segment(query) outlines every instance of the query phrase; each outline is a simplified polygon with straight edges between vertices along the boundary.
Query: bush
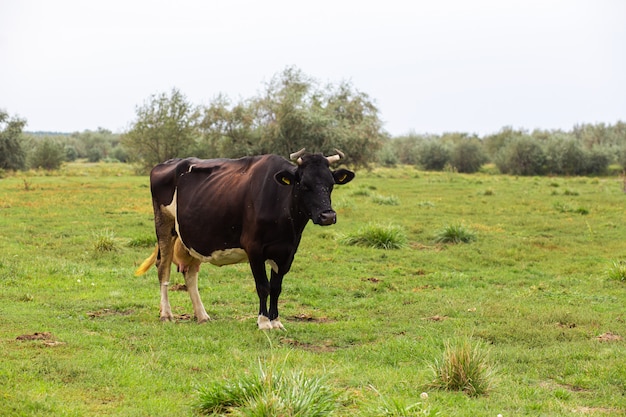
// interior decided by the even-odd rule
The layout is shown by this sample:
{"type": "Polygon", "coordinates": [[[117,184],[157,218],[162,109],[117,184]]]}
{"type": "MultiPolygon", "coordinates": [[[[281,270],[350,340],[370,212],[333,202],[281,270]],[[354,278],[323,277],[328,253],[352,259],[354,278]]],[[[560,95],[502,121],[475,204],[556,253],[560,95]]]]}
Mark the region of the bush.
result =
{"type": "Polygon", "coordinates": [[[580,143],[574,140],[557,137],[549,141],[546,146],[545,155],[546,164],[545,169],[547,173],[558,175],[581,175],[585,173],[586,169],[586,155],[580,143]]]}
{"type": "Polygon", "coordinates": [[[404,247],[406,244],[407,238],[404,232],[400,227],[391,225],[387,226],[374,225],[370,224],[365,227],[360,229],[355,233],[342,238],[341,241],[346,244],[356,246],[362,246],[383,249],[398,249],[404,247]]]}
{"type": "Polygon", "coordinates": [[[21,170],[25,168],[26,154],[22,138],[22,130],[26,123],[26,120],[14,117],[10,119],[7,112],[0,110],[0,169],[5,170],[21,170]]]}
{"type": "Polygon", "coordinates": [[[450,160],[450,165],[454,167],[457,172],[466,173],[473,173],[478,171],[483,164],[487,162],[487,158],[480,145],[475,142],[467,141],[463,141],[456,144],[451,153],[450,160]]]}
{"type": "Polygon", "coordinates": [[[419,162],[423,169],[428,170],[441,171],[450,162],[450,151],[443,143],[434,140],[430,140],[421,145],[419,149],[419,162]]]}
{"type": "Polygon", "coordinates": [[[37,144],[33,152],[30,156],[29,165],[32,168],[42,168],[48,170],[57,170],[65,160],[66,153],[64,147],[51,139],[46,138],[37,144]]]}
{"type": "Polygon", "coordinates": [[[386,143],[379,152],[377,158],[381,165],[388,167],[394,167],[398,164],[399,160],[395,153],[391,143],[386,143]]]}
{"type": "Polygon", "coordinates": [[[537,141],[528,136],[524,136],[513,140],[498,153],[494,161],[501,172],[507,174],[520,175],[527,176],[543,174],[546,159],[544,151],[537,141]]]}
{"type": "Polygon", "coordinates": [[[431,385],[435,388],[452,391],[461,391],[470,396],[477,396],[485,394],[490,391],[493,385],[494,373],[493,367],[489,363],[487,348],[480,344],[472,346],[468,340],[464,340],[453,344],[446,342],[443,356],[440,360],[436,360],[434,364],[431,368],[434,374],[434,379],[431,385]]]}

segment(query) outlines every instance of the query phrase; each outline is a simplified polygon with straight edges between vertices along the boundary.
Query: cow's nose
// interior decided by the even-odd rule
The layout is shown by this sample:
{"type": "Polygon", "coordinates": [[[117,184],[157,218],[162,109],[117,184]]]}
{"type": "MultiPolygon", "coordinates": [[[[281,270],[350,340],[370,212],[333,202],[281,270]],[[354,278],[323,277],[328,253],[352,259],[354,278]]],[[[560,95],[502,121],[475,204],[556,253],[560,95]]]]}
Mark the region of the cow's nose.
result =
{"type": "Polygon", "coordinates": [[[336,223],[336,212],[335,212],[331,210],[323,212],[322,212],[319,217],[319,224],[322,225],[331,225],[336,223]]]}

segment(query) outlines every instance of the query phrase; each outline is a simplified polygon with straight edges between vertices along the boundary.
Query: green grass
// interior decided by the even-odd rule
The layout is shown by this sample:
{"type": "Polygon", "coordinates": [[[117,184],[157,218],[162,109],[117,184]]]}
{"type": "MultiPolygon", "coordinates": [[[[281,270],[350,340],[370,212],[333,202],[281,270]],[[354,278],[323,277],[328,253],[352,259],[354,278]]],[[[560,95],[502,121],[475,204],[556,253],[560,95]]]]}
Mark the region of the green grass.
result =
{"type": "MultiPolygon", "coordinates": [[[[299,383],[321,383],[335,396],[334,416],[427,415],[456,416],[602,416],[626,414],[626,321],[624,315],[625,280],[608,272],[625,257],[624,195],[620,178],[529,178],[494,175],[419,172],[405,167],[357,172],[356,180],[334,190],[339,222],[330,228],[308,225],[290,273],[285,277],[280,309],[287,332],[259,332],[256,328],[257,296],[248,266],[201,267],[200,292],[212,321],[198,326],[192,319],[192,305],[185,291],[169,291],[176,323],[159,322],[159,285],[154,268],[141,278],[133,275],[134,269],[149,255],[155,242],[148,179],[119,163],[106,166],[74,164],[55,173],[31,172],[8,175],[0,181],[0,415],[12,416],[58,415],[69,416],[200,416],[201,392],[259,377],[259,370],[286,378],[281,384],[297,389],[299,383]],[[488,366],[496,371],[497,380],[484,395],[433,388],[433,365],[443,361],[447,341],[468,340],[488,355],[488,366]],[[347,244],[340,237],[354,235],[370,225],[397,226],[406,236],[406,244],[394,251],[347,244]],[[463,225],[479,237],[470,244],[444,245],[432,243],[442,225],[463,225]],[[398,197],[399,205],[380,205],[371,200],[376,190],[398,197]],[[112,240],[116,251],[95,250],[98,240],[112,240]],[[577,192],[553,194],[556,186],[577,192]]],[[[184,281],[181,275],[173,273],[171,287],[184,281]]],[[[266,398],[279,401],[276,388],[266,398]]]]}

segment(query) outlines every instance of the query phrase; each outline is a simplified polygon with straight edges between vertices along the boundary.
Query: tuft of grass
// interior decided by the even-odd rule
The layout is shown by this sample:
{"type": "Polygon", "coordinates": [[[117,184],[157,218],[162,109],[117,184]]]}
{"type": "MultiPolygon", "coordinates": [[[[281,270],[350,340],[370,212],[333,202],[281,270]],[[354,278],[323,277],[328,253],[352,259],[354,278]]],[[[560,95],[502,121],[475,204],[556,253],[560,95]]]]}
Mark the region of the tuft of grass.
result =
{"type": "Polygon", "coordinates": [[[372,201],[376,204],[381,205],[385,205],[396,206],[400,204],[398,197],[393,195],[389,196],[385,196],[377,194],[372,196],[372,201]]]}
{"type": "Polygon", "coordinates": [[[481,344],[472,345],[469,340],[463,340],[455,343],[446,342],[443,357],[435,362],[431,367],[434,374],[434,379],[430,385],[434,388],[450,391],[460,391],[470,396],[479,396],[488,393],[493,386],[495,373],[493,367],[489,361],[489,353],[486,347],[481,344]]]}
{"type": "Polygon", "coordinates": [[[476,234],[472,231],[461,224],[455,224],[446,226],[435,234],[435,243],[451,243],[455,244],[462,243],[468,243],[472,242],[476,240],[476,234]]]}
{"type": "Polygon", "coordinates": [[[323,378],[311,378],[306,376],[301,372],[293,372],[289,373],[273,370],[266,371],[261,368],[259,374],[251,376],[244,376],[238,379],[221,383],[214,383],[208,387],[200,389],[198,410],[203,413],[209,415],[227,415],[257,417],[291,416],[306,417],[321,417],[331,415],[335,410],[338,400],[338,395],[334,390],[330,389],[323,378]]]}
{"type": "Polygon", "coordinates": [[[111,252],[119,250],[119,245],[115,238],[115,234],[111,231],[107,229],[94,233],[94,250],[99,253],[111,252]]]}
{"type": "Polygon", "coordinates": [[[609,279],[623,282],[626,282],[626,261],[621,260],[619,261],[614,261],[611,267],[607,270],[607,275],[609,279]]]}
{"type": "Polygon", "coordinates": [[[342,243],[353,246],[361,246],[382,249],[398,249],[404,247],[408,241],[405,233],[402,228],[392,225],[385,226],[372,224],[368,225],[359,229],[356,233],[347,235],[341,239],[342,243]]]}

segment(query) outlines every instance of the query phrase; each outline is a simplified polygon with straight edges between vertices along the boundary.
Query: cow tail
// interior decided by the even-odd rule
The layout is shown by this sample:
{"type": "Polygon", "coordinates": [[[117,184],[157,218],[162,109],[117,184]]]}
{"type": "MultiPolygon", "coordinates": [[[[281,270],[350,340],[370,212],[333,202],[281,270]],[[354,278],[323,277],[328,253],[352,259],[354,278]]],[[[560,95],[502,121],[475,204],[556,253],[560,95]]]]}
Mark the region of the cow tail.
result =
{"type": "Polygon", "coordinates": [[[142,275],[147,272],[148,269],[154,264],[155,264],[157,257],[159,248],[157,244],[156,247],[152,254],[146,259],[143,262],[135,272],[135,276],[139,276],[142,275]]]}

